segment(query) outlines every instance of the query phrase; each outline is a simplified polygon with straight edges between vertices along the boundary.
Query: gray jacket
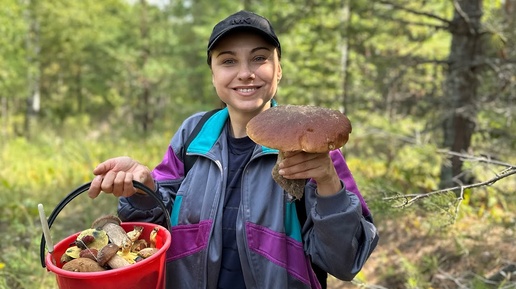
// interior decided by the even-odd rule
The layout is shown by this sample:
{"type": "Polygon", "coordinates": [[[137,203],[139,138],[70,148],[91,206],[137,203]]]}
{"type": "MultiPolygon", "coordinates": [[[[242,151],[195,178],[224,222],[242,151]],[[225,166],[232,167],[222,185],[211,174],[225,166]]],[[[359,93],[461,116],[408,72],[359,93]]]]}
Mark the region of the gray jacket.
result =
{"type": "MultiPolygon", "coordinates": [[[[336,150],[330,153],[345,188],[332,197],[321,197],[316,194],[317,185],[310,181],[305,188],[306,223],[300,224],[297,216],[296,207],[289,197],[271,177],[271,171],[276,161],[278,151],[257,145],[243,175],[241,203],[237,219],[236,233],[239,252],[247,288],[321,288],[310,266],[310,260],[337,278],[349,281],[358,273],[377,244],[378,236],[368,209],[358,190],[340,151],[336,150]]],[[[203,114],[199,113],[186,119],[174,136],[162,161],[152,172],[164,204],[171,209],[170,217],[172,244],[167,253],[167,288],[216,288],[222,252],[221,217],[225,194],[228,162],[226,136],[227,109],[223,109],[210,118],[188,148],[187,154],[199,156],[189,173],[184,177],[182,150],[185,141],[203,114]]],[[[150,197],[142,195],[134,195],[128,198],[121,198],[119,205],[119,217],[125,221],[140,221],[166,224],[166,216],[150,197]]]]}

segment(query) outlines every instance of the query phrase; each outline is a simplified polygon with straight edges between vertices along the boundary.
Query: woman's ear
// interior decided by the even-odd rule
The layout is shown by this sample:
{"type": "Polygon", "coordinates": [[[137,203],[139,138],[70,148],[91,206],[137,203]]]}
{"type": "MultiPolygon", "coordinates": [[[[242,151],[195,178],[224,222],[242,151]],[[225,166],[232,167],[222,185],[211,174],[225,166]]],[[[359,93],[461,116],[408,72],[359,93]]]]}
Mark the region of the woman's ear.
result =
{"type": "Polygon", "coordinates": [[[278,67],[277,78],[278,83],[279,83],[282,77],[282,70],[281,65],[282,64],[278,63],[278,67]]]}

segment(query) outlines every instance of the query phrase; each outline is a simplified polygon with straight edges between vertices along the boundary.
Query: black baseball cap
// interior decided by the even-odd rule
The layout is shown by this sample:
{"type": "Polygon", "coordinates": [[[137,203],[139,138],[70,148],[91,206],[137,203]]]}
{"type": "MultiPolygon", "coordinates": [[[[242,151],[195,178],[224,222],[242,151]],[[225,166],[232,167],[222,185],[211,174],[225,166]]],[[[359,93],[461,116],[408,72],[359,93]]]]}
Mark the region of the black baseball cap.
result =
{"type": "Polygon", "coordinates": [[[279,40],[275,33],[269,20],[259,15],[248,11],[242,10],[229,16],[214,26],[211,36],[210,36],[207,48],[208,58],[208,64],[210,64],[210,51],[219,40],[230,32],[237,30],[253,30],[259,33],[277,47],[279,56],[281,56],[281,48],[279,40]]]}

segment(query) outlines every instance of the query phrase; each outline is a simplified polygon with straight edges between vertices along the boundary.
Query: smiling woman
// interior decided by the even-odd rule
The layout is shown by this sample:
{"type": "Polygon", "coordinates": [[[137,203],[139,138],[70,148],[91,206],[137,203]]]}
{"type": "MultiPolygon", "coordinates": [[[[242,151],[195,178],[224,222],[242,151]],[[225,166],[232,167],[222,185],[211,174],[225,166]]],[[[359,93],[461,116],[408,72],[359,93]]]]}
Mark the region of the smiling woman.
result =
{"type": "Polygon", "coordinates": [[[155,190],[162,198],[170,212],[170,220],[173,236],[167,263],[167,288],[292,288],[296,289],[325,288],[327,272],[343,280],[351,280],[360,270],[377,244],[378,236],[369,211],[339,150],[299,151],[285,156],[279,164],[279,172],[284,178],[302,181],[303,205],[299,212],[284,189],[273,179],[271,172],[278,157],[278,151],[255,143],[247,134],[246,127],[250,120],[276,106],[275,96],[282,76],[280,43],[268,19],[251,12],[240,11],[229,16],[215,25],[207,47],[208,62],[217,96],[226,106],[205,118],[205,113],[197,113],[185,120],[172,138],[161,163],[151,170],[130,157],[112,158],[98,165],[93,172],[96,176],[90,187],[89,195],[94,198],[102,191],[120,197],[118,214],[123,221],[152,222],[167,226],[169,214],[148,201],[147,195],[137,193],[131,181],[136,180],[155,190]],[[185,171],[185,156],[197,158],[189,170],[185,171]],[[316,277],[314,270],[322,271],[321,278],[316,277]]]}

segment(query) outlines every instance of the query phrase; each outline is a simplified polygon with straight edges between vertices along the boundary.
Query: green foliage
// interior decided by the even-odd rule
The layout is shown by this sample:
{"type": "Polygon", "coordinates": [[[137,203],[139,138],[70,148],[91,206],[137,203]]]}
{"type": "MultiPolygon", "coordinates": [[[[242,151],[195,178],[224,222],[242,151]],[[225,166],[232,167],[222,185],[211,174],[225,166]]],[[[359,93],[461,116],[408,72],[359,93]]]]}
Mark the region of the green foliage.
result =
{"type": "Polygon", "coordinates": [[[25,77],[27,69],[27,65],[25,61],[27,57],[27,53],[25,49],[25,41],[24,36],[28,28],[26,24],[23,20],[25,16],[22,8],[18,5],[16,0],[4,0],[0,6],[0,35],[3,35],[0,38],[0,98],[5,97],[11,101],[15,101],[16,91],[25,91],[25,77]]]}
{"type": "MultiPolygon", "coordinates": [[[[219,103],[212,86],[210,70],[206,63],[206,43],[213,25],[228,14],[245,8],[270,18],[281,40],[283,75],[278,96],[280,104],[311,104],[344,109],[353,123],[353,132],[344,150],[349,165],[377,221],[416,215],[413,226],[434,231],[446,229],[445,225],[474,216],[496,225],[509,228],[514,225],[514,177],[500,181],[492,186],[467,190],[462,201],[453,193],[435,195],[407,208],[395,208],[396,202],[386,202],[383,198],[397,195],[425,193],[438,187],[440,166],[449,162],[439,149],[443,141],[441,127],[443,118],[449,113],[442,88],[445,79],[451,38],[446,21],[453,17],[453,5],[446,1],[391,1],[392,5],[376,1],[353,0],[349,1],[219,1],[215,7],[210,1],[171,1],[166,6],[141,5],[140,1],[109,0],[105,1],[27,1],[3,0],[0,6],[0,134],[0,200],[0,229],[7,233],[0,249],[0,288],[55,288],[54,277],[38,266],[40,233],[36,209],[38,203],[44,203],[47,213],[69,192],[92,178],[91,170],[102,160],[119,155],[130,155],[151,167],[159,161],[171,136],[184,118],[199,110],[209,110],[219,103]],[[28,97],[33,86],[39,87],[41,110],[32,126],[27,125],[28,97]],[[146,131],[141,126],[145,115],[151,120],[146,131]],[[143,99],[147,89],[150,98],[143,99]],[[397,9],[397,4],[409,9],[397,9]]],[[[509,63],[482,71],[475,132],[470,147],[471,154],[488,156],[498,161],[514,165],[516,144],[514,113],[514,66],[509,63]]],[[[494,65],[516,57],[514,20],[503,10],[502,1],[484,1],[482,50],[489,59],[478,59],[494,65]]],[[[102,195],[93,201],[82,195],[63,211],[53,229],[58,240],[81,228],[101,213],[115,211],[116,199],[102,195]]],[[[436,257],[428,256],[420,263],[404,258],[402,273],[389,268],[386,277],[399,279],[408,288],[427,287],[423,272],[435,269],[436,257]]],[[[501,171],[501,167],[471,161],[465,163],[464,170],[476,181],[486,180],[501,171]]]]}
{"type": "MultiPolygon", "coordinates": [[[[0,152],[0,163],[7,164],[0,168],[0,205],[0,227],[4,233],[0,250],[0,288],[35,288],[36,284],[42,288],[55,288],[55,277],[39,266],[39,248],[41,233],[37,207],[38,203],[42,203],[48,216],[59,202],[69,193],[77,187],[93,179],[92,170],[97,164],[110,157],[121,155],[129,155],[152,167],[160,161],[168,143],[170,136],[156,134],[145,137],[121,137],[121,135],[88,130],[83,120],[74,117],[73,121],[68,121],[69,129],[64,129],[58,134],[42,126],[40,130],[45,132],[36,136],[30,141],[23,138],[14,138],[3,143],[0,152]]],[[[91,224],[93,220],[101,215],[116,213],[116,198],[103,194],[93,200],[83,194],[71,202],[62,210],[51,229],[54,243],[91,224]]]]}
{"type": "Polygon", "coordinates": [[[420,269],[418,265],[413,263],[402,255],[400,255],[401,262],[403,271],[402,271],[405,276],[405,288],[413,289],[422,288],[428,288],[430,284],[421,274],[420,269]]]}

